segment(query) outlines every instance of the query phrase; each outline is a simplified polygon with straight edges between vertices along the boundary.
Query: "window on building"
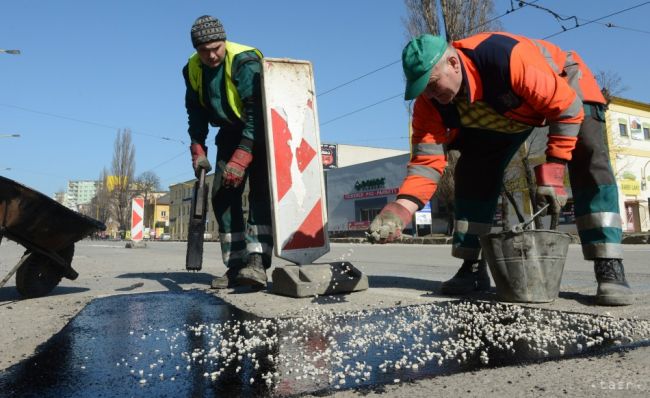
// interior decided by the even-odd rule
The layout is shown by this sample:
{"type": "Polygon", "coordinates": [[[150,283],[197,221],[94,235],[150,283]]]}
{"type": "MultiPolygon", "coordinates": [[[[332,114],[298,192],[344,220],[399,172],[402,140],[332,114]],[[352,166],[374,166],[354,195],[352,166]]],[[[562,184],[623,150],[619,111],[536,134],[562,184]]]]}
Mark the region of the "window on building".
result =
{"type": "Polygon", "coordinates": [[[643,127],[643,132],[645,141],[646,140],[650,140],[650,128],[648,127],[643,127]]]}
{"type": "Polygon", "coordinates": [[[358,221],[372,221],[375,217],[381,210],[381,208],[365,208],[360,209],[360,220],[358,221]]]}
{"type": "Polygon", "coordinates": [[[161,217],[163,218],[167,216],[167,212],[163,210],[162,212],[161,210],[161,217]]]}
{"type": "Polygon", "coordinates": [[[372,221],[385,205],[387,202],[387,197],[379,197],[381,198],[376,198],[359,200],[355,201],[355,221],[372,221]]]}
{"type": "Polygon", "coordinates": [[[629,136],[628,135],[627,129],[627,125],[623,123],[619,123],[619,128],[620,136],[625,137],[629,136]]]}

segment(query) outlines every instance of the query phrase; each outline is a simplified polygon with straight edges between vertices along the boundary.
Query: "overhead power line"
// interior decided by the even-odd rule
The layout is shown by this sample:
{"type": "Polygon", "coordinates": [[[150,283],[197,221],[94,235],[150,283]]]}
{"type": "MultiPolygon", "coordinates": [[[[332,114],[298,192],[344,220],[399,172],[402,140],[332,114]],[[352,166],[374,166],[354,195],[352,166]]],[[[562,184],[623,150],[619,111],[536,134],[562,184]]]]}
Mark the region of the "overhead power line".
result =
{"type": "Polygon", "coordinates": [[[183,155],[187,155],[188,151],[186,149],[178,154],[154,166],[147,170],[145,171],[154,171],[159,167],[172,161],[183,155]]]}
{"type": "Polygon", "coordinates": [[[363,78],[382,70],[387,68],[388,67],[398,63],[402,61],[401,60],[397,60],[376,69],[372,71],[355,78],[325,91],[324,92],[317,95],[317,97],[321,97],[331,92],[343,87],[363,78]]]}
{"type": "MultiPolygon", "coordinates": [[[[345,82],[325,91],[317,96],[321,97],[347,85],[362,79],[391,66],[401,62],[401,58],[362,75],[345,82]]],[[[366,106],[331,119],[321,124],[321,126],[343,118],[373,107],[401,95],[399,94],[379,101],[370,105],[366,106]]],[[[519,10],[527,5],[531,5],[540,0],[533,0],[532,2],[521,5],[517,9],[511,2],[511,9],[477,26],[470,28],[468,33],[473,31],[487,24],[519,10]]]]}
{"type": "Polygon", "coordinates": [[[650,34],[650,31],[647,31],[639,29],[626,27],[621,26],[611,23],[597,23],[604,26],[608,28],[615,28],[619,29],[632,31],[634,32],[641,33],[650,34]]]}
{"type": "MultiPolygon", "coordinates": [[[[60,119],[72,121],[109,129],[116,130],[120,129],[122,127],[118,127],[96,122],[60,115],[52,113],[35,110],[18,106],[7,104],[0,103],[0,106],[16,109],[26,112],[37,114],[60,119]]],[[[139,132],[135,131],[130,132],[135,135],[140,135],[160,139],[160,140],[177,142],[185,145],[186,143],[184,141],[168,137],[139,132]]]]}
{"type": "MultiPolygon", "coordinates": [[[[391,66],[401,62],[401,59],[398,59],[371,71],[362,75],[340,84],[317,95],[319,98],[331,92],[355,82],[391,66]]],[[[516,11],[528,5],[532,5],[540,0],[534,0],[530,2],[520,6],[517,9],[511,2],[511,9],[502,14],[499,15],[474,27],[470,28],[468,32],[464,32],[465,35],[483,26],[501,18],[504,16],[516,11]]]]}
{"type": "MultiPolygon", "coordinates": [[[[554,11],[548,8],[537,5],[521,0],[518,3],[531,6],[549,13],[556,19],[562,28],[562,30],[547,36],[543,37],[543,39],[554,37],[565,32],[585,26],[619,14],[650,4],[650,1],[646,1],[638,4],[603,16],[592,20],[583,19],[576,16],[565,17],[554,11]],[[570,20],[574,20],[574,26],[566,27],[562,22],[570,20]],[[585,20],[585,23],[581,23],[580,20],[585,20]]],[[[606,24],[607,27],[614,27],[614,24],[606,24]]],[[[650,32],[641,31],[645,34],[650,32]]]]}
{"type": "Polygon", "coordinates": [[[399,93],[399,94],[394,95],[374,103],[355,110],[339,116],[329,120],[320,124],[322,126],[332,122],[343,118],[362,111],[380,104],[395,98],[400,97],[404,94],[403,93],[399,93]]]}

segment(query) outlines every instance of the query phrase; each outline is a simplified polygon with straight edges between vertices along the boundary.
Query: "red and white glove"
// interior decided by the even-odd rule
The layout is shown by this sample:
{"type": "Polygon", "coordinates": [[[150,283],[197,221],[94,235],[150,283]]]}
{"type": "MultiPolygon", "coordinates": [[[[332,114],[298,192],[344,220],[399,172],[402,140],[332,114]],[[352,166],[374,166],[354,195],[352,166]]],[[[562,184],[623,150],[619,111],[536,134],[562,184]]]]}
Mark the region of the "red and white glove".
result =
{"type": "Polygon", "coordinates": [[[206,156],[207,151],[206,147],[200,144],[195,143],[190,145],[190,149],[192,158],[192,166],[194,170],[196,178],[199,178],[201,169],[205,169],[207,173],[212,170],[211,165],[206,156]]]}
{"type": "Polygon", "coordinates": [[[396,202],[392,202],[387,204],[373,220],[366,235],[368,240],[372,243],[383,243],[395,241],[401,237],[402,229],[411,221],[412,213],[407,208],[396,202]]]}
{"type": "Polygon", "coordinates": [[[564,182],[565,164],[551,161],[534,167],[537,187],[536,192],[536,198],[539,209],[548,203],[549,204],[548,213],[553,214],[559,214],[562,207],[566,204],[568,196],[564,188],[564,182]]]}
{"type": "Polygon", "coordinates": [[[225,187],[237,188],[241,185],[244,179],[245,173],[253,158],[252,154],[240,148],[236,149],[231,158],[224,168],[222,184],[225,187]]]}

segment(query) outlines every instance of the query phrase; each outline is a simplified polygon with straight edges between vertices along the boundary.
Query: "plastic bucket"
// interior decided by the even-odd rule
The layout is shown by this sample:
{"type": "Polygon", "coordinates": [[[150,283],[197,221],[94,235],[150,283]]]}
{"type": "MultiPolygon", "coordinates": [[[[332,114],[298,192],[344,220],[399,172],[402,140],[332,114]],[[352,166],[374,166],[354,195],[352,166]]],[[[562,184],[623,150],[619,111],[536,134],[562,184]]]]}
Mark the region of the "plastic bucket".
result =
{"type": "Polygon", "coordinates": [[[557,298],[569,244],[572,240],[569,234],[552,230],[526,230],[522,231],[509,231],[487,234],[480,237],[480,241],[484,255],[495,283],[498,300],[504,301],[530,303],[539,303],[550,302],[557,298]]]}

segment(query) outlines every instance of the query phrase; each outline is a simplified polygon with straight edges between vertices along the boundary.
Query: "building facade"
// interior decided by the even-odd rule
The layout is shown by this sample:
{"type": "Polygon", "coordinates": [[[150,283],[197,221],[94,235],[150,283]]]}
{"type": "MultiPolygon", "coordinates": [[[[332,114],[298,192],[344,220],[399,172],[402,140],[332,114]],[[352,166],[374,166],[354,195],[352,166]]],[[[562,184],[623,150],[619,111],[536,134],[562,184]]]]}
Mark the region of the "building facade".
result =
{"type": "Polygon", "coordinates": [[[96,194],[97,190],[98,182],[93,180],[70,180],[68,184],[63,201],[63,205],[73,210],[78,211],[80,210],[80,206],[89,204],[92,199],[96,194]]]}
{"type": "Polygon", "coordinates": [[[145,236],[148,229],[149,239],[160,239],[165,233],[169,233],[170,223],[170,196],[168,192],[155,192],[150,195],[149,201],[145,206],[145,236]]]}
{"type": "Polygon", "coordinates": [[[403,154],[353,165],[326,172],[326,187],[328,218],[328,230],[331,234],[335,234],[349,231],[362,231],[367,230],[372,220],[387,203],[395,200],[399,188],[406,174],[406,167],[410,154],[403,154]]]}
{"type": "MultiPolygon", "coordinates": [[[[188,227],[190,219],[191,206],[194,184],[197,179],[194,179],[169,186],[169,232],[172,240],[186,240],[188,233],[188,227]]],[[[206,176],[206,182],[209,186],[208,195],[208,209],[206,217],[206,225],[204,238],[207,240],[218,240],[218,225],[215,218],[210,198],[211,192],[210,190],[213,184],[214,174],[210,174],[206,176]]],[[[247,182],[244,191],[243,200],[244,216],[247,217],[248,211],[248,184],[247,182]]]]}

